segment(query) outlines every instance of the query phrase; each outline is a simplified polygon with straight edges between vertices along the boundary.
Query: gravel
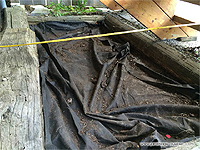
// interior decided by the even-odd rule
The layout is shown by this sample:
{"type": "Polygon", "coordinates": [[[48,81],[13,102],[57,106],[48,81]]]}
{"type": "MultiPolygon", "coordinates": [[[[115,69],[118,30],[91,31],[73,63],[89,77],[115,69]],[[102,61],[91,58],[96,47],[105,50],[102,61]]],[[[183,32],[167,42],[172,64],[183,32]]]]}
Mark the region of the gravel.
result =
{"type": "MultiPolygon", "coordinates": [[[[198,31],[197,33],[197,37],[192,39],[195,39],[195,41],[180,41],[179,42],[180,38],[175,39],[171,39],[161,40],[153,33],[150,31],[146,31],[147,34],[152,37],[156,40],[163,42],[173,47],[177,50],[179,51],[187,57],[188,57],[195,61],[200,63],[200,32],[198,31]]],[[[116,15],[117,15],[122,18],[128,21],[126,22],[132,25],[136,28],[139,29],[145,29],[146,27],[138,21],[132,16],[124,10],[122,11],[112,12],[116,15]]]]}

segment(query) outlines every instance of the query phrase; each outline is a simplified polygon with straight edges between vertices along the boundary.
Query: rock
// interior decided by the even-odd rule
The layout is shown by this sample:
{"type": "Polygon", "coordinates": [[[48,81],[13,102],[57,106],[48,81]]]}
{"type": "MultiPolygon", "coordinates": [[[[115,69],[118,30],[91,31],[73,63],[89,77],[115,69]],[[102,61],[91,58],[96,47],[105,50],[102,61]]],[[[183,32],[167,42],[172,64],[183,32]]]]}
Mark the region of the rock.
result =
{"type": "Polygon", "coordinates": [[[48,15],[50,11],[49,10],[49,9],[41,5],[33,5],[30,7],[34,8],[34,11],[31,12],[31,16],[35,16],[48,15]]]}
{"type": "Polygon", "coordinates": [[[197,41],[197,37],[196,36],[192,36],[190,37],[180,37],[175,39],[178,41],[186,42],[191,41],[197,41]]]}

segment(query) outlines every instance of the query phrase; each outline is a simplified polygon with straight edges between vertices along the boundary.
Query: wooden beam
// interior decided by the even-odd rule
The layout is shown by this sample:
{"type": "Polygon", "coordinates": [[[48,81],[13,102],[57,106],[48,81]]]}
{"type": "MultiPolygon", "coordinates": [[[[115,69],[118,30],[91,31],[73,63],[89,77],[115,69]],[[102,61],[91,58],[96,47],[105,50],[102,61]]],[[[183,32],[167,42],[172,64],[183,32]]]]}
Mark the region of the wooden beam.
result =
{"type": "Polygon", "coordinates": [[[180,0],[183,1],[188,2],[193,4],[200,5],[200,0],[180,0]]]}
{"type": "Polygon", "coordinates": [[[179,1],[177,4],[175,14],[173,15],[175,15],[190,21],[192,22],[199,23],[200,21],[200,16],[199,18],[200,10],[200,6],[198,5],[194,5],[190,3],[187,3],[183,1],[179,1]]]}
{"type": "MultiPolygon", "coordinates": [[[[139,51],[148,57],[156,63],[161,66],[167,71],[181,80],[185,83],[190,84],[194,84],[198,85],[200,76],[199,73],[199,63],[194,61],[189,58],[186,57],[181,53],[174,48],[166,44],[161,41],[157,41],[148,35],[142,32],[140,33],[136,33],[124,35],[120,35],[119,37],[120,37],[126,41],[130,42],[131,45],[139,51]]],[[[111,31],[115,32],[116,31],[120,31],[132,30],[136,29],[132,26],[127,24],[125,20],[121,19],[117,16],[111,14],[107,14],[105,20],[105,22],[107,26],[110,30],[111,31]]]]}
{"type": "MultiPolygon", "coordinates": [[[[40,94],[39,67],[38,57],[37,52],[37,47],[32,45],[33,46],[29,46],[6,48],[0,48],[0,150],[9,149],[18,150],[33,149],[44,150],[44,138],[42,104],[40,94]]],[[[5,45],[21,43],[26,43],[35,42],[35,33],[29,29],[26,15],[23,9],[19,7],[11,7],[5,9],[5,23],[7,26],[5,27],[3,32],[0,32],[1,36],[0,41],[0,45],[5,45]]]]}
{"type": "MultiPolygon", "coordinates": [[[[165,14],[171,18],[173,18],[175,11],[175,9],[173,8],[175,8],[177,4],[177,0],[170,1],[168,0],[153,0],[157,5],[161,9],[163,10],[165,14]]],[[[195,29],[196,28],[197,28],[195,25],[193,30],[191,27],[181,27],[182,30],[189,36],[196,36],[197,32],[195,29]]],[[[179,23],[175,21],[176,24],[187,24],[191,22],[181,23],[181,22],[179,23]]]]}
{"type": "MultiPolygon", "coordinates": [[[[175,15],[173,18],[173,22],[174,21],[181,24],[185,24],[194,23],[188,20],[175,15]]],[[[198,25],[196,26],[192,26],[190,27],[196,30],[200,31],[200,26],[198,25]]]]}
{"type": "Polygon", "coordinates": [[[81,17],[79,16],[61,16],[57,17],[51,16],[46,17],[44,16],[27,16],[28,23],[31,24],[37,24],[41,22],[54,21],[64,21],[62,22],[71,21],[81,21],[91,23],[96,23],[98,21],[103,21],[105,17],[102,15],[82,15],[81,17]]]}
{"type": "Polygon", "coordinates": [[[177,4],[177,0],[153,0],[158,6],[159,7],[166,13],[164,14],[167,14],[171,19],[173,17],[175,12],[175,8],[177,4]]]}
{"type": "Polygon", "coordinates": [[[100,0],[102,3],[110,9],[113,10],[122,10],[123,8],[117,4],[114,0],[100,0]]]}
{"type": "MultiPolygon", "coordinates": [[[[139,0],[141,1],[135,0],[114,0],[125,9],[138,20],[148,28],[152,28],[156,27],[167,26],[175,25],[175,24],[167,14],[159,7],[158,6],[154,1],[148,0],[139,0]]],[[[155,33],[159,38],[164,39],[170,39],[179,37],[183,37],[188,36],[179,28],[168,28],[170,29],[154,30],[151,32],[155,33]]],[[[169,1],[177,1],[175,0],[168,0],[167,4],[165,3],[166,6],[168,3],[168,7],[170,7],[169,4],[170,4],[169,1]]],[[[173,13],[176,7],[170,9],[173,13]]]]}

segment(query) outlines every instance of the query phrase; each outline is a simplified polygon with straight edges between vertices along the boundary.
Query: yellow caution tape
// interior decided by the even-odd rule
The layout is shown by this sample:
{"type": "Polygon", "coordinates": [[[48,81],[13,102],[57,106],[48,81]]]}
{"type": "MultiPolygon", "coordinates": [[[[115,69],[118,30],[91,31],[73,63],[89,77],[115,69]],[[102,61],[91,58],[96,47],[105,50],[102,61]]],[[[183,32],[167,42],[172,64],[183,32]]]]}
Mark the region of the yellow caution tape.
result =
{"type": "Polygon", "coordinates": [[[170,26],[158,27],[145,29],[141,29],[126,31],[119,32],[109,33],[104,34],[94,35],[79,37],[68,38],[64,39],[52,40],[39,42],[29,43],[22,44],[10,45],[4,45],[0,46],[1,48],[6,47],[15,47],[19,46],[34,45],[40,44],[51,43],[61,42],[68,41],[76,40],[87,39],[91,38],[104,37],[116,35],[126,34],[131,33],[142,32],[146,31],[159,29],[174,28],[178,27],[191,26],[200,25],[200,23],[191,23],[189,24],[174,25],[170,26]]]}

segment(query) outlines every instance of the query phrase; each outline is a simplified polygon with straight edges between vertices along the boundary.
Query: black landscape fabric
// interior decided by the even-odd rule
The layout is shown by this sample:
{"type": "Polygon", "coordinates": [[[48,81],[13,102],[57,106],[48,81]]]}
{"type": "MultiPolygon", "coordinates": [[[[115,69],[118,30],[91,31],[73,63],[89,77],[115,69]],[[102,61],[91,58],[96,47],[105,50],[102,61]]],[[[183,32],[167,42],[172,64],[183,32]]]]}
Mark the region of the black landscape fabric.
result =
{"type": "MultiPolygon", "coordinates": [[[[199,138],[199,131],[200,127],[199,118],[199,113],[198,88],[191,85],[183,84],[173,79],[149,60],[143,57],[126,42],[116,42],[116,37],[108,37],[104,38],[97,38],[65,42],[38,45],[38,49],[40,64],[41,88],[43,106],[45,138],[44,143],[46,149],[70,149],[74,150],[83,149],[87,150],[106,149],[157,149],[169,147],[172,142],[184,142],[199,138]],[[167,142],[162,145],[153,145],[147,143],[150,142],[167,142]]],[[[41,41],[45,40],[60,39],[71,37],[84,36],[103,33],[106,32],[106,25],[99,23],[94,25],[81,22],[47,22],[31,26],[32,30],[36,32],[37,40],[41,41]]]]}

